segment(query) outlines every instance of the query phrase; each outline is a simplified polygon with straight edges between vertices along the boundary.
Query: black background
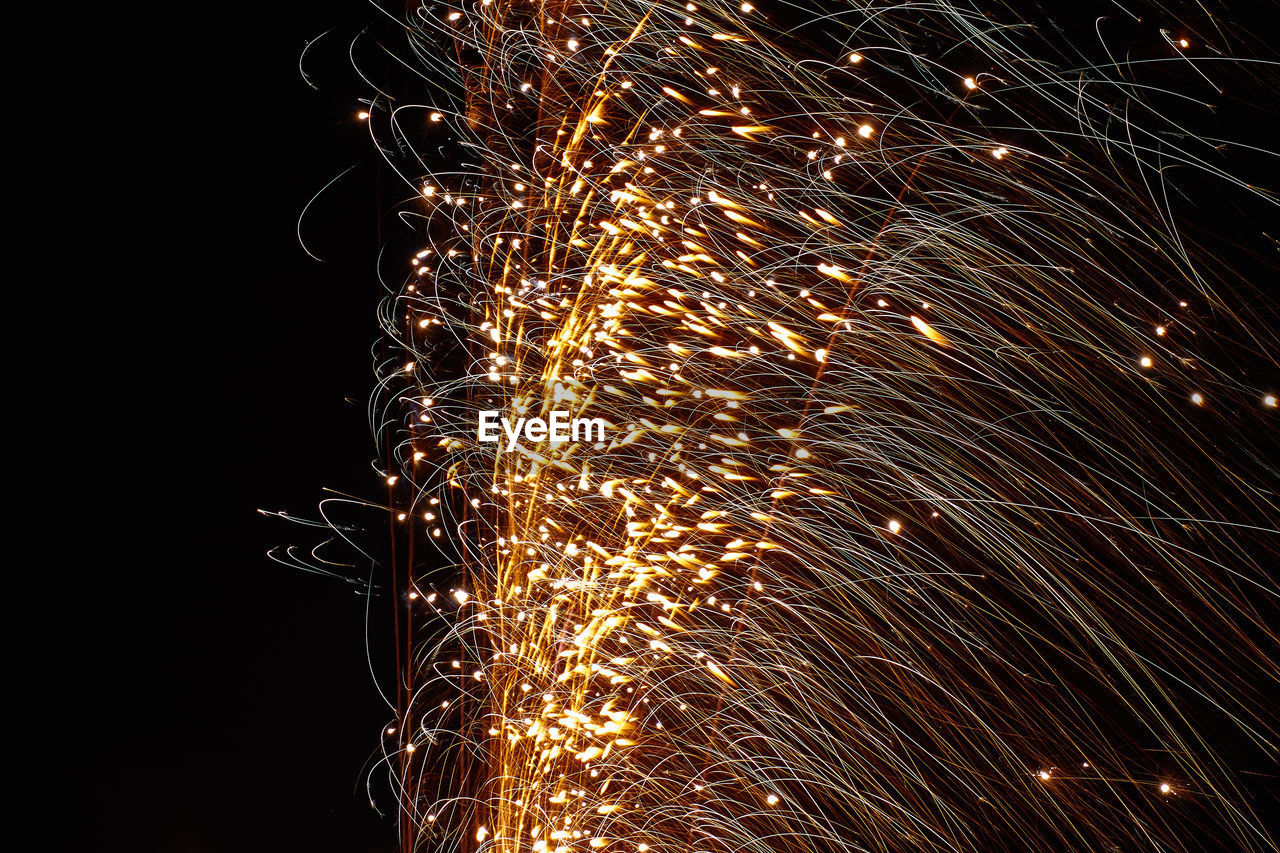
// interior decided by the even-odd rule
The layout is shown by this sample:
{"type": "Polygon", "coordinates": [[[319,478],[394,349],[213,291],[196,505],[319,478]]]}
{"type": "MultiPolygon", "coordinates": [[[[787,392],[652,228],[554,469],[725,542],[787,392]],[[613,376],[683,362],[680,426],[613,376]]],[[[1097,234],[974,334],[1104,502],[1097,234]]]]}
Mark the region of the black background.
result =
{"type": "MultiPolygon", "coordinates": [[[[325,488],[372,498],[379,490],[365,405],[372,383],[380,217],[391,207],[365,126],[356,116],[364,96],[345,58],[346,42],[374,10],[358,2],[275,0],[184,9],[137,21],[147,43],[101,54],[75,84],[90,93],[60,171],[71,176],[78,215],[50,217],[56,231],[103,246],[101,253],[53,249],[46,346],[70,353],[71,363],[41,374],[52,401],[38,409],[32,456],[62,461],[61,473],[36,508],[52,525],[36,535],[37,561],[14,561],[22,637],[11,658],[31,669],[30,722],[11,731],[33,755],[13,764],[15,777],[42,806],[30,849],[209,851],[369,851],[394,849],[393,821],[377,817],[364,792],[365,771],[390,713],[376,691],[366,653],[365,600],[351,585],[279,566],[264,557],[274,544],[315,544],[315,532],[258,515],[258,508],[312,517],[325,488]],[[357,167],[318,199],[301,225],[305,242],[324,262],[307,257],[294,231],[302,209],[327,182],[352,165],[357,167]],[[304,44],[327,30],[306,64],[318,92],[305,83],[297,66],[304,44]]],[[[1271,132],[1241,112],[1237,129],[1262,142],[1271,132]]],[[[376,638],[374,668],[386,675],[376,638]]]]}
{"type": "Polygon", "coordinates": [[[379,697],[366,657],[365,600],[352,585],[280,566],[264,556],[276,544],[313,545],[323,538],[313,530],[259,515],[258,508],[314,518],[325,488],[376,498],[379,485],[366,413],[381,287],[375,276],[380,205],[374,155],[345,49],[350,37],[375,11],[362,3],[276,1],[181,8],[114,22],[137,31],[102,30],[76,86],[86,89],[67,156],[74,187],[63,197],[70,220],[51,220],[60,240],[46,313],[59,318],[50,348],[68,351],[71,363],[47,372],[53,401],[36,410],[38,446],[68,464],[41,510],[54,522],[40,537],[38,562],[13,568],[31,582],[18,599],[26,647],[12,655],[32,668],[34,718],[17,739],[33,753],[28,763],[13,761],[15,781],[40,803],[37,829],[19,849],[170,851],[365,851],[394,849],[394,821],[378,818],[364,792],[366,765],[391,714],[379,697]],[[302,226],[308,245],[325,263],[307,257],[294,230],[312,195],[353,163],[357,168],[315,202],[302,226]],[[314,90],[299,75],[298,59],[308,41],[332,29],[312,50],[314,90]]]}

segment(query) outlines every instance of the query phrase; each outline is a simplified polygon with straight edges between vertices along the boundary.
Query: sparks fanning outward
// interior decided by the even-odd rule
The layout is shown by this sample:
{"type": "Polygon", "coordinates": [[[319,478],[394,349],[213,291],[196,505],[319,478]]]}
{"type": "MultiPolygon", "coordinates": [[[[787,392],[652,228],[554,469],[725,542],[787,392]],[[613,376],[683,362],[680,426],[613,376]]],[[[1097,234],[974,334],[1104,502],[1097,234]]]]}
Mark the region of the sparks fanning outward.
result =
{"type": "Polygon", "coordinates": [[[1181,183],[1211,186],[1270,216],[1272,197],[1225,170],[1227,142],[1204,131],[1229,84],[1270,74],[1270,65],[1201,8],[1110,7],[1075,30],[1007,6],[961,2],[544,2],[411,3],[388,71],[416,100],[378,82],[361,118],[413,197],[401,207],[414,239],[405,283],[386,300],[385,328],[397,346],[381,382],[402,660],[386,745],[405,851],[917,851],[1277,850],[1254,780],[1277,772],[1276,584],[1267,574],[1277,545],[1274,336],[1260,303],[1191,231],[1181,183]],[[513,449],[476,440],[478,414],[604,419],[605,441],[523,441],[513,449]],[[424,541],[452,558],[444,572],[424,541]]]}

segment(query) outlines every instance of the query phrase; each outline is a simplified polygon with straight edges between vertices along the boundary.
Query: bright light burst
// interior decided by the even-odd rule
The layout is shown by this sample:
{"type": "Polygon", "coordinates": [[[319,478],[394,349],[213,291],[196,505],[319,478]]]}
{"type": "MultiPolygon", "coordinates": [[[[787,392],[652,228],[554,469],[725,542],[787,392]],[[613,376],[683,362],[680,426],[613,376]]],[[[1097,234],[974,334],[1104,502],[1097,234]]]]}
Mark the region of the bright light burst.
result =
{"type": "Polygon", "coordinates": [[[1276,771],[1276,587],[1263,568],[1275,549],[1274,388],[1259,385],[1277,344],[1226,269],[1185,233],[1164,172],[1177,166],[1270,211],[1268,196],[1223,171],[1211,140],[1189,129],[1239,66],[1218,24],[1151,7],[1146,22],[1117,15],[1076,34],[963,2],[480,2],[412,7],[399,72],[421,85],[417,103],[383,94],[362,105],[370,133],[408,188],[402,216],[414,228],[405,284],[386,301],[385,330],[402,348],[387,358],[380,400],[401,595],[402,677],[386,739],[406,850],[611,851],[1202,850],[1206,836],[1233,850],[1277,849],[1245,789],[1244,773],[1276,771]],[[605,442],[525,442],[513,452],[475,440],[480,409],[548,419],[553,409],[608,422],[605,442]],[[447,582],[423,555],[424,538],[457,560],[447,582]]]}

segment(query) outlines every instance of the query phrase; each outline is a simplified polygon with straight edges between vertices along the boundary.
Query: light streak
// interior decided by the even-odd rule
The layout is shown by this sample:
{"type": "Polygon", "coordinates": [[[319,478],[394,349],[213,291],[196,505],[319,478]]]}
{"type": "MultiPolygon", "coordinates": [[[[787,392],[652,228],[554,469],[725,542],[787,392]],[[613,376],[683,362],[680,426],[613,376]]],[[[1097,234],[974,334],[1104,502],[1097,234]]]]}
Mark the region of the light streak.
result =
{"type": "MultiPolygon", "coordinates": [[[[843,4],[826,15],[768,3],[486,3],[415,8],[408,31],[412,61],[459,86],[421,105],[374,99],[366,121],[405,184],[418,244],[405,256],[406,286],[386,302],[386,330],[402,349],[386,359],[382,398],[390,506],[409,545],[398,582],[434,592],[409,597],[396,721],[385,730],[405,849],[502,851],[1197,850],[1200,824],[1237,850],[1277,849],[1215,738],[1215,726],[1275,758],[1277,714],[1260,699],[1277,688],[1276,635],[1266,619],[1277,588],[1258,563],[1275,549],[1277,508],[1247,437],[1274,428],[1275,395],[1198,352],[1213,333],[1252,345],[1250,357],[1274,369],[1275,339],[1234,291],[1216,287],[1209,257],[1175,227],[1155,170],[1170,161],[1251,194],[1198,151],[1147,129],[1179,124],[1127,87],[1135,68],[1085,61],[1000,9],[988,18],[964,3],[843,4]],[[553,409],[608,423],[605,442],[525,442],[502,454],[474,439],[480,409],[545,420],[553,409]],[[451,581],[427,580],[413,553],[433,538],[459,562],[451,581]],[[1242,452],[1221,451],[1198,423],[1214,412],[1242,452]],[[1188,295],[1229,320],[1212,330],[1187,308],[1188,295]],[[395,154],[451,146],[458,163],[395,154]]],[[[1169,57],[1166,33],[1148,49],[1214,77],[1183,38],[1169,57]]]]}

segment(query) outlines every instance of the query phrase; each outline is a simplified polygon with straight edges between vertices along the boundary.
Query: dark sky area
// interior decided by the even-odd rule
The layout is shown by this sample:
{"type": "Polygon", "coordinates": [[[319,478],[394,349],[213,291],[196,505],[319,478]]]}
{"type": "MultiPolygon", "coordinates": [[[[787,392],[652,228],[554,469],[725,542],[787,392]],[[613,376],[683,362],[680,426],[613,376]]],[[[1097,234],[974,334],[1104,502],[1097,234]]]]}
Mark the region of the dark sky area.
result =
{"type": "Polygon", "coordinates": [[[170,11],[145,25],[176,33],[174,39],[111,53],[112,86],[90,81],[107,115],[77,159],[100,164],[113,191],[89,227],[113,247],[90,300],[100,341],[82,351],[87,399],[70,440],[94,459],[57,498],[72,503],[80,520],[47,535],[66,568],[33,577],[31,638],[38,644],[36,732],[51,737],[34,764],[52,808],[30,849],[108,850],[155,851],[373,851],[393,847],[393,828],[366,805],[363,769],[390,714],[377,695],[365,658],[364,600],[347,584],[282,567],[263,556],[271,545],[317,543],[316,531],[257,515],[259,507],[313,518],[324,488],[376,495],[372,445],[365,413],[380,287],[375,277],[378,202],[371,154],[345,53],[347,36],[373,13],[363,3],[272,1],[170,11]],[[307,257],[294,234],[299,212],[329,180],[354,163],[364,163],[318,202],[304,227],[321,264],[307,257]],[[298,56],[307,41],[333,27],[335,32],[316,47],[315,92],[299,77],[298,56]],[[133,111],[128,130],[119,130],[121,104],[133,111]]]}
{"type": "Polygon", "coordinates": [[[99,320],[101,347],[86,347],[76,358],[95,388],[82,399],[72,388],[48,417],[71,422],[69,446],[85,450],[54,506],[73,506],[76,520],[58,521],[45,540],[64,568],[30,570],[33,591],[20,603],[36,626],[25,634],[38,653],[17,655],[36,670],[35,722],[18,732],[37,747],[35,790],[51,810],[30,849],[351,853],[394,849],[393,824],[368,808],[364,776],[390,712],[378,696],[366,657],[364,598],[349,584],[287,568],[265,559],[270,546],[317,543],[316,531],[258,515],[258,508],[313,518],[325,488],[372,497],[378,492],[366,413],[381,287],[375,276],[379,215],[387,210],[368,135],[356,115],[362,95],[343,53],[349,36],[373,11],[358,2],[274,0],[176,10],[147,23],[176,33],[170,45],[118,57],[129,83],[101,100],[131,104],[142,115],[127,144],[105,123],[79,155],[107,167],[117,201],[91,211],[85,229],[107,232],[116,250],[85,308],[99,320]],[[325,262],[308,258],[294,233],[300,211],[326,183],[353,164],[361,164],[317,201],[302,228],[308,244],[325,262]],[[306,65],[319,92],[300,77],[297,57],[309,40],[332,28],[306,65]],[[136,204],[146,213],[123,221],[121,210],[136,204]]]}

